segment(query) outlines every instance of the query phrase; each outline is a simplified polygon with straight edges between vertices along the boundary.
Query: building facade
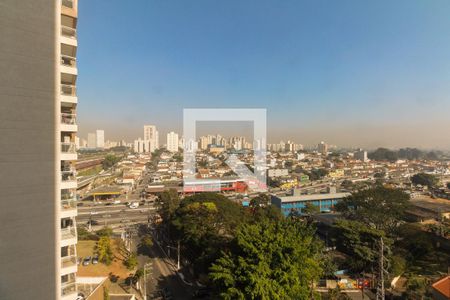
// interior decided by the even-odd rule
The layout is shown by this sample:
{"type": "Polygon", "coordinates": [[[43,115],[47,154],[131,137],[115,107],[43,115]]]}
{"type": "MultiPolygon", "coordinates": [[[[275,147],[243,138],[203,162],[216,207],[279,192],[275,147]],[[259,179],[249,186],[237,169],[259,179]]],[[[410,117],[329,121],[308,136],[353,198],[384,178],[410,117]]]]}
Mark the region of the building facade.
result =
{"type": "Polygon", "coordinates": [[[77,299],[76,281],[76,248],[77,238],[75,218],[77,214],[75,163],[77,159],[75,140],[77,130],[76,115],[77,102],[76,85],[78,73],[76,57],[77,49],[77,0],[52,1],[48,0],[19,1],[15,0],[2,0],[0,4],[0,69],[0,134],[5,138],[0,141],[1,172],[8,176],[1,176],[2,198],[0,202],[0,217],[2,224],[0,235],[0,287],[2,299],[33,299],[38,300],[77,299]]]}
{"type": "Polygon", "coordinates": [[[159,134],[157,130],[156,126],[152,125],[144,125],[144,141],[150,141],[150,144],[151,152],[159,148],[159,134]]]}
{"type": "Polygon", "coordinates": [[[173,132],[171,132],[167,134],[167,150],[171,152],[178,152],[179,144],[178,145],[179,141],[178,134],[173,132]]]}
{"type": "Polygon", "coordinates": [[[101,149],[103,149],[105,146],[105,137],[104,130],[96,130],[95,137],[96,143],[96,148],[101,149]]]}

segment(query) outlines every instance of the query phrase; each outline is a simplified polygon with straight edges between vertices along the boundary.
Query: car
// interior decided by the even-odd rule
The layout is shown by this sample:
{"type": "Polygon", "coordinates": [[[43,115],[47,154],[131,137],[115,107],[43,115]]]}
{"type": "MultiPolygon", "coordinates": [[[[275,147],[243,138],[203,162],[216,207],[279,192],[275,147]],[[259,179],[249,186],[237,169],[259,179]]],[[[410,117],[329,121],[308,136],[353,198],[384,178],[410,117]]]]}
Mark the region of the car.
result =
{"type": "Polygon", "coordinates": [[[135,209],[139,207],[139,203],[138,202],[134,202],[130,204],[129,206],[130,207],[128,208],[135,209]]]}
{"type": "Polygon", "coordinates": [[[76,262],[77,260],[77,265],[80,265],[81,261],[81,258],[79,257],[78,256],[76,262]]]}
{"type": "Polygon", "coordinates": [[[121,201],[119,200],[115,200],[111,203],[116,204],[121,204],[121,201]]]}
{"type": "Polygon", "coordinates": [[[82,263],[83,266],[86,266],[90,264],[91,260],[91,256],[86,256],[88,257],[85,257],[82,263]]]}
{"type": "Polygon", "coordinates": [[[95,255],[92,259],[92,264],[97,264],[98,262],[98,255],[95,255]]]}
{"type": "Polygon", "coordinates": [[[99,225],[99,222],[95,220],[89,220],[87,223],[87,225],[96,226],[94,225],[99,225]]]}

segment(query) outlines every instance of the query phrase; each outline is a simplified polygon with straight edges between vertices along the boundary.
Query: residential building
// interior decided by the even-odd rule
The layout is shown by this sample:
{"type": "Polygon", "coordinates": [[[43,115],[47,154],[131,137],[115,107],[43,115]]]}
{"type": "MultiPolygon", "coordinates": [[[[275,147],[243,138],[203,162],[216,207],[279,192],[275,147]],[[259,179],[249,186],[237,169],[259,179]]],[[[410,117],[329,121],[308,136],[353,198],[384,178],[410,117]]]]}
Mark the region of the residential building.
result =
{"type": "Polygon", "coordinates": [[[178,145],[179,141],[178,134],[173,132],[169,132],[167,135],[167,150],[171,152],[178,152],[179,144],[178,145]]]}
{"type": "Polygon", "coordinates": [[[87,148],[91,149],[95,149],[97,146],[96,134],[94,133],[88,133],[87,140],[87,148]]]}
{"type": "Polygon", "coordinates": [[[432,295],[434,300],[446,300],[450,299],[450,276],[447,276],[432,284],[432,295]]]}
{"type": "Polygon", "coordinates": [[[328,145],[324,142],[323,141],[318,144],[318,152],[321,154],[326,156],[328,153],[328,145]]]}
{"type": "Polygon", "coordinates": [[[76,279],[77,266],[76,259],[76,249],[77,237],[75,217],[77,213],[76,204],[76,190],[75,163],[77,159],[75,140],[77,130],[76,111],[78,101],[76,87],[78,74],[76,57],[77,49],[77,0],[52,1],[44,0],[24,1],[6,0],[0,2],[0,67],[3,71],[0,75],[0,134],[5,138],[0,141],[0,153],[3,176],[0,182],[2,197],[0,204],[0,219],[3,225],[0,233],[1,299],[31,299],[36,300],[77,299],[76,279]]]}
{"type": "Polygon", "coordinates": [[[359,151],[354,152],[354,159],[359,160],[363,162],[367,162],[368,160],[368,158],[367,151],[365,151],[361,149],[357,150],[359,151]]]}
{"type": "Polygon", "coordinates": [[[103,149],[105,146],[104,130],[96,130],[95,136],[96,140],[96,148],[101,149],[103,149]]]}
{"type": "Polygon", "coordinates": [[[150,148],[152,149],[151,152],[159,148],[159,134],[157,130],[155,125],[144,125],[144,141],[150,141],[151,146],[150,148]]]}

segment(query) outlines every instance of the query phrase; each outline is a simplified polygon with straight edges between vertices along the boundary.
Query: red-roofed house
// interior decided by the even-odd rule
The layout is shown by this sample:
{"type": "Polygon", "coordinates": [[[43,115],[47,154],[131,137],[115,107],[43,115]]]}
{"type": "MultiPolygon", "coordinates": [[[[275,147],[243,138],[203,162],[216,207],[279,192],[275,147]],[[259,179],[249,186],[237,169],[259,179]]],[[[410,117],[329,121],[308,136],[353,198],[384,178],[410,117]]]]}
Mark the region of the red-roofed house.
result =
{"type": "Polygon", "coordinates": [[[447,276],[436,282],[432,285],[432,287],[433,299],[438,300],[446,300],[450,299],[450,276],[447,276]]]}

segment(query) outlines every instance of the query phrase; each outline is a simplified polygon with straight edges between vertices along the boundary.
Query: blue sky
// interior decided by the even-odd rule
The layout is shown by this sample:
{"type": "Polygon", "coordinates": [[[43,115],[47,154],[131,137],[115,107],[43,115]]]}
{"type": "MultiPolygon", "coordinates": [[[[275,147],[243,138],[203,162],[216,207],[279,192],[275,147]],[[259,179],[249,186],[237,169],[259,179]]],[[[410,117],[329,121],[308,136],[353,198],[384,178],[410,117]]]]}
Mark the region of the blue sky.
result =
{"type": "Polygon", "coordinates": [[[124,1],[81,0],[79,4],[78,38],[79,96],[79,120],[81,137],[98,127],[106,130],[106,138],[130,140],[141,136],[143,124],[157,124],[162,134],[171,130],[181,132],[182,108],[238,107],[267,108],[269,141],[290,140],[306,144],[314,144],[321,140],[341,146],[388,147],[412,146],[450,148],[450,19],[450,0],[360,1],[315,1],[178,0],[144,0],[124,1]]]}

